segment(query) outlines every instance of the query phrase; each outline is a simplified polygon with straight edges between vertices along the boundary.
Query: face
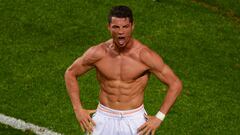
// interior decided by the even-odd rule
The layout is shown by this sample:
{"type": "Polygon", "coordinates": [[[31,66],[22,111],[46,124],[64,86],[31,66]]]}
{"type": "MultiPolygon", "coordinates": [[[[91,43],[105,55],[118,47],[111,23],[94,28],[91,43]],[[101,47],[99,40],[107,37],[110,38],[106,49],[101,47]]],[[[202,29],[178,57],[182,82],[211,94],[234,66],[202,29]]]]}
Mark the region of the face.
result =
{"type": "Polygon", "coordinates": [[[134,26],[129,20],[129,18],[122,18],[112,17],[112,21],[111,22],[108,26],[108,28],[110,32],[114,43],[119,47],[123,47],[127,45],[131,39],[133,28],[134,30],[134,26]]]}

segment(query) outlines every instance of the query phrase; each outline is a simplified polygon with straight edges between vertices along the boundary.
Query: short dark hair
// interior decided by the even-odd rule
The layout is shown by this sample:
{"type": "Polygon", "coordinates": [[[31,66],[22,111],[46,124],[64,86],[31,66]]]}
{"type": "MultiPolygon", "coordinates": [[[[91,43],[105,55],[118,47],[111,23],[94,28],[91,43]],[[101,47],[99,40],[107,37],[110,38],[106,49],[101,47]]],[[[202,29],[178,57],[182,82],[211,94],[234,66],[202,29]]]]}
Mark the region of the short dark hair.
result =
{"type": "Polygon", "coordinates": [[[121,6],[116,6],[112,7],[108,16],[108,23],[110,24],[112,20],[112,17],[125,18],[129,18],[129,20],[132,24],[133,22],[133,17],[131,9],[129,7],[120,5],[121,6]]]}

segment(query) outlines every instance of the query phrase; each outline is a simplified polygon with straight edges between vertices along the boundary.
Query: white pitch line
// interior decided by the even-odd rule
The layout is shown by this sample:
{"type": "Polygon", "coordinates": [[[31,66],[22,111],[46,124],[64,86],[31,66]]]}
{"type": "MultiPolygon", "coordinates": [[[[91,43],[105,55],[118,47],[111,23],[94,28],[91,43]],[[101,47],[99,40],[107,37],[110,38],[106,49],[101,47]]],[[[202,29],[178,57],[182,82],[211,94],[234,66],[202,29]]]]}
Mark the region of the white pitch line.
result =
{"type": "Polygon", "coordinates": [[[8,125],[14,128],[24,131],[29,130],[37,134],[38,135],[61,135],[61,134],[50,130],[44,127],[40,127],[36,125],[29,123],[26,122],[22,120],[11,117],[5,115],[0,113],[0,122],[6,125],[8,125]]]}

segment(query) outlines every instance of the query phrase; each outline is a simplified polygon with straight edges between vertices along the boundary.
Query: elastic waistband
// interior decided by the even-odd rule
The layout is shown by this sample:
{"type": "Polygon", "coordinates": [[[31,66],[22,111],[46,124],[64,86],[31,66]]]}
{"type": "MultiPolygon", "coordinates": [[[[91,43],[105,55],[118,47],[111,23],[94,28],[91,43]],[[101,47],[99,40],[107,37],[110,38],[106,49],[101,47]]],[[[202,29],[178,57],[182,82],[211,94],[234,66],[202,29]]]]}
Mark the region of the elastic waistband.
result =
{"type": "Polygon", "coordinates": [[[135,109],[127,110],[118,110],[112,109],[103,105],[99,103],[97,110],[97,112],[98,112],[105,115],[112,117],[127,117],[134,116],[140,113],[142,114],[146,113],[145,108],[144,110],[144,105],[142,105],[139,107],[135,109]]]}

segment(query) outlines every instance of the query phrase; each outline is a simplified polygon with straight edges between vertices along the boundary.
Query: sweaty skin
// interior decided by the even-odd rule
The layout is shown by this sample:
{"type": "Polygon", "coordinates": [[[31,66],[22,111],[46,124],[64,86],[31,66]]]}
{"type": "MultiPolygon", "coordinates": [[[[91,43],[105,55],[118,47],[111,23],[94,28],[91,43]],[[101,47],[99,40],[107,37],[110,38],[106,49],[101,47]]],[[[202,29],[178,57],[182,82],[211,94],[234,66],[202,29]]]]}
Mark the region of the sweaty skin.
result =
{"type": "MultiPolygon", "coordinates": [[[[144,90],[147,84],[150,74],[153,73],[162,82],[168,86],[168,91],[160,110],[162,113],[167,114],[169,110],[174,103],[182,88],[181,82],[168,65],[165,64],[159,55],[132,37],[132,32],[134,28],[134,24],[130,23],[128,18],[122,18],[112,17],[112,22],[107,26],[111,34],[112,38],[105,42],[99,44],[90,48],[68,68],[65,74],[65,78],[67,89],[77,118],[83,130],[87,130],[88,132],[92,132],[92,129],[95,124],[89,115],[93,111],[84,109],[81,104],[79,94],[79,88],[77,80],[77,77],[94,68],[97,70],[97,77],[100,87],[99,99],[101,104],[110,108],[120,110],[128,110],[137,108],[143,104],[144,96],[144,90]]],[[[162,121],[154,116],[146,116],[149,120],[139,128],[139,134],[146,134],[150,133],[154,134],[156,130],[160,125],[162,121]]]]}

